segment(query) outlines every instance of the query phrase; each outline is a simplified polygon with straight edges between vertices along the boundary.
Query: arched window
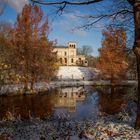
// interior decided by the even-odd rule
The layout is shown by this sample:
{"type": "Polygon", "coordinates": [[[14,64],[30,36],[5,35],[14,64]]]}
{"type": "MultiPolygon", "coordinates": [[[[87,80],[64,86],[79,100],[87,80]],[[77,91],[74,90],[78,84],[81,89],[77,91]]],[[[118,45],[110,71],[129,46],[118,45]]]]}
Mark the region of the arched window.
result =
{"type": "Polygon", "coordinates": [[[71,60],[71,63],[73,63],[73,57],[71,60]]]}
{"type": "Polygon", "coordinates": [[[62,65],[62,58],[60,58],[60,62],[62,65]]]}
{"type": "Polygon", "coordinates": [[[67,63],[67,58],[65,58],[65,63],[67,63]]]}

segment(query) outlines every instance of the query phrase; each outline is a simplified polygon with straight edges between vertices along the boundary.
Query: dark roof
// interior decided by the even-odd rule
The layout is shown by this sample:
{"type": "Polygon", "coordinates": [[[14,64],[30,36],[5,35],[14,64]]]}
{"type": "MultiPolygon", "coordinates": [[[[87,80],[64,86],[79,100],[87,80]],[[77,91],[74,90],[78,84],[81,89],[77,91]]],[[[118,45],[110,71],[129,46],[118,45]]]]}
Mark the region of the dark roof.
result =
{"type": "Polygon", "coordinates": [[[52,46],[55,48],[69,48],[66,46],[52,46]]]}

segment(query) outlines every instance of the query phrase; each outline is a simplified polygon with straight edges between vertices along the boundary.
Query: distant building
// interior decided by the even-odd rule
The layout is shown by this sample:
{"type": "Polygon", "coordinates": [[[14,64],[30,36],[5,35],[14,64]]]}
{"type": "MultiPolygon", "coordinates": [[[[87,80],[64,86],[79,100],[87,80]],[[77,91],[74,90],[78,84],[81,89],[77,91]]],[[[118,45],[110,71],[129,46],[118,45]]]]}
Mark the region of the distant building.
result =
{"type": "Polygon", "coordinates": [[[74,66],[78,65],[76,66],[88,66],[88,62],[85,57],[84,55],[77,55],[77,51],[76,44],[75,42],[70,42],[69,41],[68,46],[54,46],[54,50],[52,51],[57,52],[57,55],[60,65],[74,66]]]}

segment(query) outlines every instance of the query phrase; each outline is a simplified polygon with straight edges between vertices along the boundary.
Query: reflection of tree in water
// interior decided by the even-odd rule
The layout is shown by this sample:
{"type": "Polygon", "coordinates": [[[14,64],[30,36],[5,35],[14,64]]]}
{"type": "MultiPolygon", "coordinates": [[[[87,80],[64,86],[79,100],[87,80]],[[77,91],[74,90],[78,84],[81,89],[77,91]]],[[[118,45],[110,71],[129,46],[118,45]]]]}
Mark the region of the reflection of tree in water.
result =
{"type": "Polygon", "coordinates": [[[21,118],[28,119],[29,117],[33,117],[46,118],[54,113],[53,112],[54,103],[52,99],[53,99],[55,94],[47,93],[50,95],[29,95],[25,96],[5,97],[0,97],[0,103],[1,101],[0,110],[1,110],[0,115],[0,119],[4,118],[6,113],[9,112],[13,114],[16,118],[20,116],[21,118]]]}
{"type": "Polygon", "coordinates": [[[68,109],[69,112],[75,112],[76,110],[76,103],[79,102],[83,102],[85,99],[84,87],[78,87],[70,88],[70,87],[68,88],[56,89],[41,95],[29,95],[25,96],[5,97],[0,97],[0,120],[4,118],[6,116],[7,112],[9,112],[16,118],[20,116],[22,118],[27,119],[31,117],[33,117],[38,118],[36,117],[42,118],[40,119],[47,118],[53,116],[54,113],[56,108],[64,108],[68,109]]]}
{"type": "Polygon", "coordinates": [[[118,87],[112,86],[113,87],[108,88],[110,87],[103,87],[103,88],[99,90],[99,111],[100,109],[101,113],[105,114],[109,114],[112,115],[121,111],[124,106],[126,106],[127,102],[125,98],[124,97],[125,94],[127,93],[126,88],[122,87],[118,87]]]}

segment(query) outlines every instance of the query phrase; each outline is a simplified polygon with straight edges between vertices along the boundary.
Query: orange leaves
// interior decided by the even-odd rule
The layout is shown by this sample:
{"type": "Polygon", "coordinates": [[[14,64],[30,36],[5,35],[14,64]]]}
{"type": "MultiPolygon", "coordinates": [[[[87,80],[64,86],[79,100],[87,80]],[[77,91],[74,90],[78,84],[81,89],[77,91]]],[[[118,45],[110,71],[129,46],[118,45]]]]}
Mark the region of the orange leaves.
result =
{"type": "Polygon", "coordinates": [[[53,66],[56,62],[56,57],[52,52],[52,48],[53,42],[49,41],[46,34],[49,31],[48,20],[47,18],[43,18],[43,13],[41,9],[37,6],[25,5],[21,14],[19,16],[18,14],[16,25],[14,29],[13,28],[12,40],[11,42],[13,46],[13,65],[15,65],[14,70],[15,68],[16,73],[20,73],[20,75],[25,76],[27,77],[25,81],[26,82],[25,84],[39,80],[43,79],[47,79],[52,76],[53,76],[54,70],[53,66]]]}
{"type": "Polygon", "coordinates": [[[126,72],[128,65],[126,59],[125,49],[126,47],[126,34],[124,29],[120,28],[112,28],[110,25],[103,33],[102,49],[101,47],[99,50],[99,54],[100,54],[98,63],[97,64],[97,68],[100,69],[101,73],[106,75],[109,76],[111,77],[109,78],[120,78],[120,75],[125,75],[124,73],[126,72]]]}

